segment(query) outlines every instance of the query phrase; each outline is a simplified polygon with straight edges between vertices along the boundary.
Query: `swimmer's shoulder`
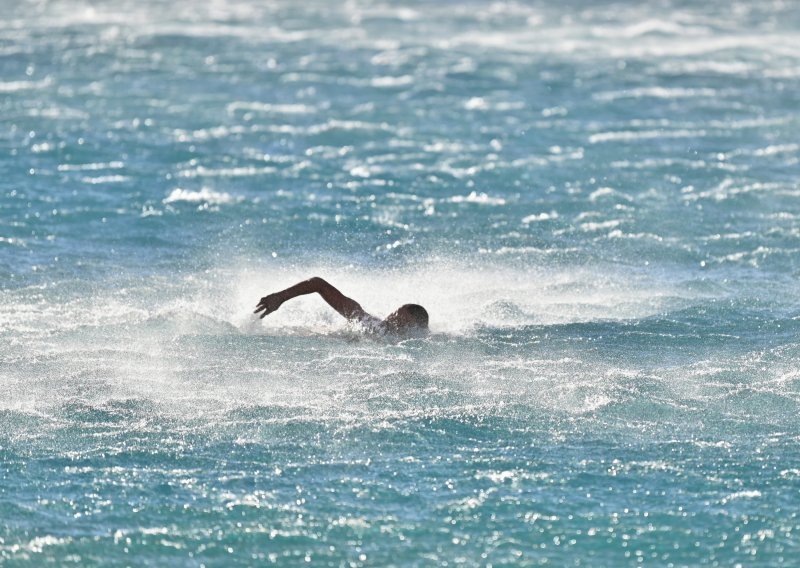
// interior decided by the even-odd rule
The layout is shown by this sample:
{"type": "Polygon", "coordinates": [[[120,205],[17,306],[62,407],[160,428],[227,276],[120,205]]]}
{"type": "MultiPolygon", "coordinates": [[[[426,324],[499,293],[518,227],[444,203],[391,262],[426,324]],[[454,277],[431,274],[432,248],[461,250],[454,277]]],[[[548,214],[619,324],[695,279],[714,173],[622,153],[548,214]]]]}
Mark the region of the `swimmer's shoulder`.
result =
{"type": "Polygon", "coordinates": [[[366,313],[365,313],[355,321],[367,332],[377,334],[385,334],[387,330],[386,325],[384,321],[376,317],[366,313]]]}

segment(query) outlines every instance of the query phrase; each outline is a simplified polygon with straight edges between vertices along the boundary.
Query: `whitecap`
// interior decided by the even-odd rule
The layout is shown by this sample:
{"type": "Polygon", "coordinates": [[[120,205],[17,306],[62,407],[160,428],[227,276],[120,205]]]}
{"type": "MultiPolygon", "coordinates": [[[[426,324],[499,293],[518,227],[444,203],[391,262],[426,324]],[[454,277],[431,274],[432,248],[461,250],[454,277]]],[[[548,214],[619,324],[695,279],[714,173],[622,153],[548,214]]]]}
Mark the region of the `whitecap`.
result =
{"type": "Polygon", "coordinates": [[[414,82],[414,77],[410,75],[397,76],[399,77],[391,76],[384,76],[372,78],[370,82],[371,86],[378,88],[388,88],[409,85],[414,82]]]}
{"type": "Polygon", "coordinates": [[[183,202],[194,203],[203,202],[216,205],[223,204],[228,204],[242,201],[244,199],[239,196],[234,196],[226,192],[217,192],[205,187],[199,191],[195,191],[178,188],[174,189],[163,201],[164,204],[179,202],[183,202]]]}
{"type": "Polygon", "coordinates": [[[544,212],[537,214],[528,215],[522,219],[522,224],[527,224],[544,221],[556,219],[560,216],[558,214],[555,210],[550,212],[544,212]]]}
{"type": "Polygon", "coordinates": [[[610,131],[597,133],[589,136],[589,142],[593,144],[612,141],[630,141],[650,139],[669,138],[701,138],[706,136],[707,132],[702,129],[695,130],[683,129],[677,130],[656,130],[634,131],[610,131]]]}
{"type": "Polygon", "coordinates": [[[757,490],[743,490],[732,493],[723,499],[720,503],[725,504],[733,500],[742,499],[752,499],[761,497],[762,495],[761,491],[757,490]]]}
{"type": "Polygon", "coordinates": [[[267,174],[271,174],[277,172],[276,168],[269,166],[258,167],[248,166],[225,168],[208,168],[201,165],[191,169],[186,169],[179,171],[177,175],[184,178],[209,177],[246,177],[267,174]]]}
{"type": "Polygon", "coordinates": [[[718,95],[718,90],[710,88],[667,88],[655,86],[603,92],[594,94],[592,98],[598,101],[613,101],[626,98],[653,98],[670,99],[683,98],[706,97],[714,97],[718,95]]]}
{"type": "Polygon", "coordinates": [[[606,38],[637,38],[643,36],[656,34],[665,35],[681,36],[694,35],[704,35],[708,33],[708,28],[700,26],[691,26],[683,25],[673,21],[651,18],[622,27],[596,27],[591,30],[594,36],[606,38]]]}
{"type": "Polygon", "coordinates": [[[59,164],[57,170],[61,172],[68,171],[94,171],[108,169],[119,169],[124,168],[124,163],[120,161],[112,161],[110,162],[103,162],[79,164],[59,164]]]}
{"type": "Polygon", "coordinates": [[[277,104],[257,102],[236,101],[227,105],[227,111],[230,115],[237,111],[251,111],[267,113],[282,114],[309,114],[314,113],[318,110],[313,106],[302,104],[277,104]]]}
{"type": "Polygon", "coordinates": [[[52,83],[51,79],[48,78],[40,81],[7,81],[9,82],[0,81],[0,93],[10,93],[28,90],[34,90],[44,88],[52,83]]]}
{"type": "Polygon", "coordinates": [[[626,201],[632,201],[631,197],[610,187],[601,187],[591,193],[589,197],[589,200],[594,203],[595,202],[602,198],[610,197],[622,199],[626,201]]]}
{"type": "Polygon", "coordinates": [[[493,197],[483,192],[479,193],[473,190],[468,196],[454,196],[446,200],[452,203],[473,203],[485,205],[504,205],[507,203],[506,199],[498,197],[493,197]]]}
{"type": "Polygon", "coordinates": [[[101,184],[114,183],[119,183],[127,181],[130,179],[128,176],[120,175],[107,175],[105,176],[89,177],[85,177],[81,178],[81,182],[93,185],[101,184]]]}
{"type": "Polygon", "coordinates": [[[590,222],[584,223],[580,225],[580,229],[585,232],[591,232],[606,229],[612,229],[617,227],[621,224],[621,220],[607,220],[609,221],[597,222],[590,222]]]}

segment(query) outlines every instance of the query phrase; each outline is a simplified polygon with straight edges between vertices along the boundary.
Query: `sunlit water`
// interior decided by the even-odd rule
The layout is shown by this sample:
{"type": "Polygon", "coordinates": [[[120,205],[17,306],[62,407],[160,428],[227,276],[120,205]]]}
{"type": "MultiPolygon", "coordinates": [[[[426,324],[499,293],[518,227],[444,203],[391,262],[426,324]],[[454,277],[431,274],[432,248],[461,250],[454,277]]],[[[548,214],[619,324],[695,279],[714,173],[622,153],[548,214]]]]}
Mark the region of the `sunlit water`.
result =
{"type": "Polygon", "coordinates": [[[624,2],[452,3],[167,1],[2,2],[0,22],[0,565],[80,564],[173,566],[290,564],[347,565],[793,565],[800,554],[800,46],[800,10],[795,2],[624,2]],[[347,325],[317,297],[298,298],[262,322],[250,314],[260,296],[314,275],[323,276],[380,318],[404,302],[422,303],[431,314],[431,336],[413,339],[372,338],[347,325]]]}

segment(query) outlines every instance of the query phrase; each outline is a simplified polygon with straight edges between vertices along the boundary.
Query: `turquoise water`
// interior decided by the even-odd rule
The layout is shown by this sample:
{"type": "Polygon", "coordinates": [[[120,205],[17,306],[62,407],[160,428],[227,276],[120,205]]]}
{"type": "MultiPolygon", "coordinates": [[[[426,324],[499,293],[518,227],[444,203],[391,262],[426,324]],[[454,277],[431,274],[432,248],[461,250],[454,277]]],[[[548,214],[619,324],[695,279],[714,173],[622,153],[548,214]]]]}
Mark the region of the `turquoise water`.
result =
{"type": "Polygon", "coordinates": [[[171,1],[2,2],[0,24],[0,565],[290,565],[795,565],[800,551],[800,69],[800,13],[795,2],[600,2],[463,3],[171,1]],[[261,322],[250,314],[260,296],[314,275],[325,277],[380,318],[404,302],[422,303],[431,314],[431,336],[406,340],[371,338],[348,326],[317,297],[298,298],[261,322]]]}

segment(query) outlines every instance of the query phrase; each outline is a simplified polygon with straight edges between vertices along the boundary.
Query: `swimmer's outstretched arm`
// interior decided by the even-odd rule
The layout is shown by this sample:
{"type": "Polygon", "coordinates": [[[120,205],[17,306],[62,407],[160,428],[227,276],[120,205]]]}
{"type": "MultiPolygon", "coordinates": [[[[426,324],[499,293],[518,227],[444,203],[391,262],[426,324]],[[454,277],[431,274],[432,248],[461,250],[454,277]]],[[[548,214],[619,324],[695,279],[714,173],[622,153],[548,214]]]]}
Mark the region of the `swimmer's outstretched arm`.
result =
{"type": "Polygon", "coordinates": [[[348,320],[358,320],[369,316],[357,302],[350,298],[345,296],[336,288],[321,278],[314,277],[279,292],[271,294],[261,298],[254,313],[264,312],[259,315],[262,319],[267,315],[277,310],[284,302],[297,296],[318,293],[327,303],[348,320]]]}

